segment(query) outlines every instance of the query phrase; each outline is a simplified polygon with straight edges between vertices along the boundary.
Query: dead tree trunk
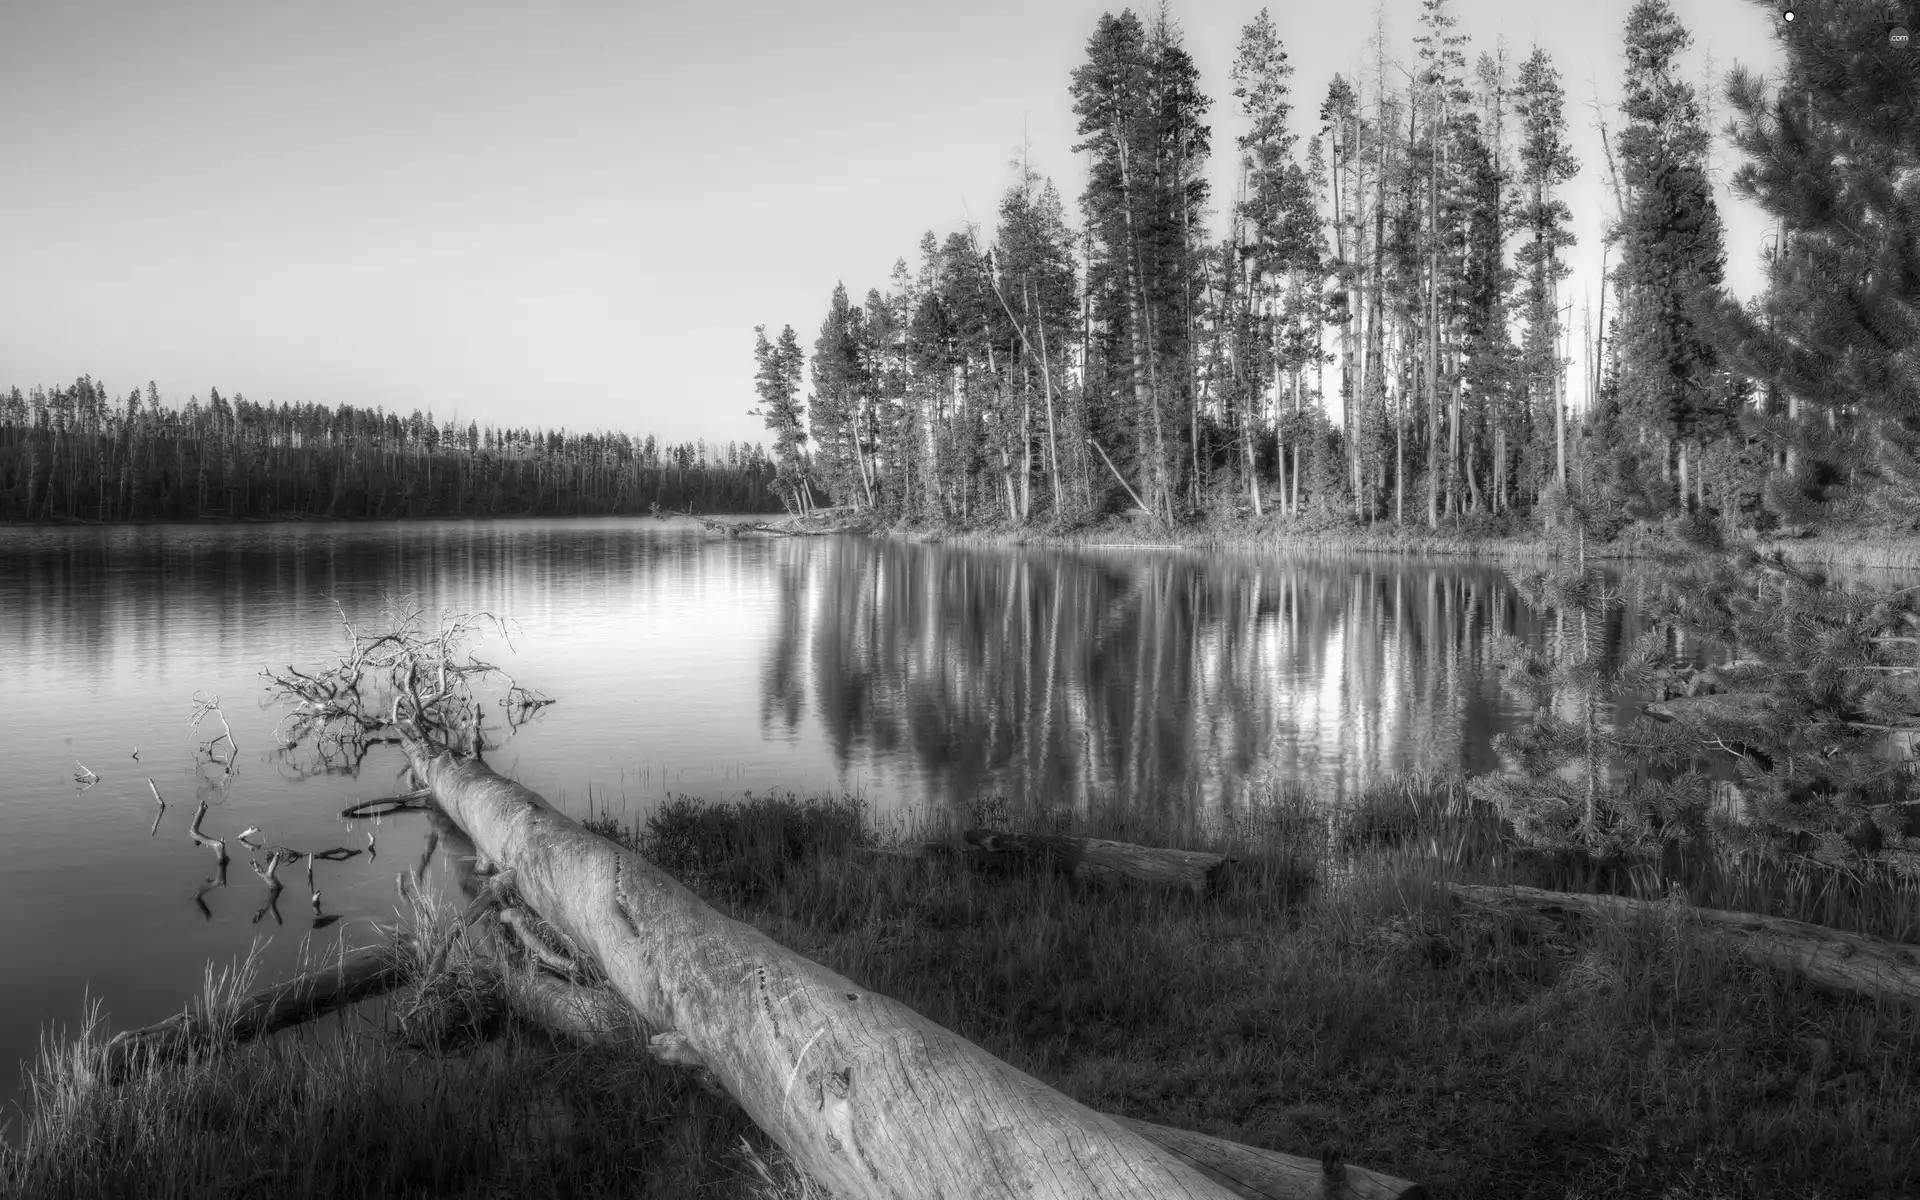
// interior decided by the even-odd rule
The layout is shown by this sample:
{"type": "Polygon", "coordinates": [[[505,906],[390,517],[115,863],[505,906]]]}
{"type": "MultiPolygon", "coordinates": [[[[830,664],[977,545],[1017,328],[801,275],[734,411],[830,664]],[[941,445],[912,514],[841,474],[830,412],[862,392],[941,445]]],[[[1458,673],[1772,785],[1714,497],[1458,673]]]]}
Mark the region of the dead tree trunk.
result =
{"type": "Polygon", "coordinates": [[[705,1066],[758,1125],[806,1171],[848,1200],[908,1194],[931,1197],[1224,1197],[1232,1194],[1181,1159],[901,1005],[786,949],[751,927],[721,915],[641,857],[587,831],[532,792],[475,760],[464,763],[411,742],[407,750],[415,771],[484,856],[514,873],[514,886],[525,902],[597,961],[612,986],[650,1027],[681,1039],[680,1062],[705,1066]]]}
{"type": "MultiPolygon", "coordinates": [[[[251,1041],[400,986],[406,977],[406,955],[401,947],[382,945],[347,953],[336,966],[319,968],[241,999],[229,1019],[226,1036],[237,1043],[251,1041]]],[[[157,1062],[181,1059],[191,1048],[214,1040],[213,1015],[184,1011],[157,1024],[116,1034],[104,1048],[100,1071],[109,1084],[119,1080],[142,1059],[157,1062]]]]}
{"type": "MultiPolygon", "coordinates": [[[[1671,910],[1755,963],[1796,972],[1818,985],[1838,991],[1889,996],[1920,1004],[1920,948],[1785,918],[1735,911],[1681,907],[1671,910]]],[[[1623,896],[1554,892],[1529,887],[1447,884],[1448,891],[1474,902],[1489,905],[1523,904],[1539,908],[1571,909],[1613,919],[1658,916],[1669,910],[1662,904],[1623,896]]]]}
{"type": "Polygon", "coordinates": [[[1047,863],[1072,878],[1084,880],[1123,880],[1170,887],[1203,895],[1219,886],[1233,859],[1220,853],[1150,847],[1101,839],[1014,833],[977,829],[965,832],[965,842],[988,854],[1002,854],[1039,863],[1047,863]]]}
{"type": "MultiPolygon", "coordinates": [[[[1259,1200],[1425,1200],[1424,1187],[1331,1159],[1318,1161],[1126,1117],[1113,1117],[1117,1123],[1176,1156],[1236,1196],[1259,1200]]],[[[496,925],[485,923],[482,948],[492,954],[508,1007],[523,1021],[573,1043],[638,1050],[640,1029],[630,1006],[605,988],[571,983],[537,971],[516,969],[507,959],[496,925]]],[[[442,813],[430,814],[446,843],[463,893],[472,901],[469,914],[492,904],[511,887],[490,887],[473,871],[474,847],[442,813]]],[[[711,1086],[712,1076],[696,1053],[688,1057],[685,1039],[672,1033],[647,1039],[647,1051],[657,1060],[671,1064],[684,1063],[697,1069],[702,1086],[711,1086]]],[[[496,884],[509,880],[503,873],[492,876],[496,884]]]]}

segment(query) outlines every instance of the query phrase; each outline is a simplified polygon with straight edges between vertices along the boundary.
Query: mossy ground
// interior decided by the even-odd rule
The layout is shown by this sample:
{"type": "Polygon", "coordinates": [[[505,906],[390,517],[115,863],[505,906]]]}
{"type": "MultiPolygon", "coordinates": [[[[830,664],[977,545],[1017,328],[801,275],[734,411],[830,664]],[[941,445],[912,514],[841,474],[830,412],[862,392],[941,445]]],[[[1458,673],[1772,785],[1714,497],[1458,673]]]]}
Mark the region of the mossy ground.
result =
{"type": "MultiPolygon", "coordinates": [[[[1920,1016],[1898,1003],[1829,995],[1738,959],[1673,920],[1627,925],[1462,906],[1437,885],[1454,877],[1582,888],[1633,877],[1512,854],[1489,814],[1462,811],[1463,788],[1443,780],[1378,789],[1332,822],[1300,795],[1269,795],[1261,821],[1203,831],[1188,823],[1126,833],[1131,840],[1229,850],[1242,860],[1222,895],[1201,899],[877,854],[857,802],[759,797],[721,811],[670,803],[642,831],[602,815],[594,827],[638,847],[724,910],[873,989],[891,995],[1095,1108],[1309,1156],[1336,1145],[1350,1161],[1424,1183],[1438,1196],[1719,1198],[1888,1196],[1920,1192],[1920,1016]]],[[[447,1036],[402,1042],[379,1015],[365,1013],[144,1077],[112,1096],[89,1085],[72,1042],[50,1048],[25,1146],[0,1158],[0,1192],[24,1196],[593,1196],[802,1197],[811,1186],[734,1108],[673,1070],[618,1055],[560,1051],[508,1023],[449,1022],[447,1036]]],[[[1692,881],[1697,903],[1748,904],[1920,942],[1920,897],[1791,874],[1692,881]]],[[[1019,827],[989,807],[972,818],[1019,827]]],[[[1114,832],[1083,821],[1072,832],[1114,832]]]]}

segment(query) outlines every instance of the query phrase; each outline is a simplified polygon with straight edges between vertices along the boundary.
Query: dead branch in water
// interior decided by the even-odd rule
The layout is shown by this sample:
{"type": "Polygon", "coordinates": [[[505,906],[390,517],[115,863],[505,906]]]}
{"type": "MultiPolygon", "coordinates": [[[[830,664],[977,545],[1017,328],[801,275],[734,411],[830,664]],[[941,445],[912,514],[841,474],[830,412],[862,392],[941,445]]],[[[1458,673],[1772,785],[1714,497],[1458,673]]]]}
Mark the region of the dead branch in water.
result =
{"type": "Polygon", "coordinates": [[[222,726],[222,734],[199,742],[198,753],[204,755],[208,761],[223,768],[223,774],[230,776],[233,772],[239,749],[223,712],[217,695],[204,696],[197,692],[193,696],[194,707],[188,721],[191,731],[197,735],[202,723],[210,716],[218,719],[222,726]],[[224,758],[216,749],[223,740],[228,745],[224,758]]]}
{"type": "Polygon", "coordinates": [[[208,802],[203,797],[199,802],[195,816],[189,828],[190,838],[196,843],[214,850],[218,864],[224,873],[229,857],[223,840],[212,838],[203,834],[200,827],[208,809],[208,802]]]}
{"type": "Polygon", "coordinates": [[[382,627],[364,634],[341,608],[340,622],[345,646],[337,660],[310,673],[291,666],[263,672],[271,698],[291,705],[275,732],[283,755],[304,749],[311,757],[301,768],[309,773],[355,773],[373,746],[399,744],[403,732],[442,748],[471,753],[487,748],[481,689],[504,684],[504,695],[496,702],[512,732],[554,701],[518,683],[507,670],[475,657],[470,644],[489,631],[511,644],[509,623],[489,613],[446,612],[430,630],[419,606],[409,599],[389,600],[382,627]]]}
{"type": "Polygon", "coordinates": [[[430,790],[421,788],[403,794],[356,803],[342,810],[341,818],[347,820],[377,818],[404,812],[424,812],[430,810],[430,790]]]}

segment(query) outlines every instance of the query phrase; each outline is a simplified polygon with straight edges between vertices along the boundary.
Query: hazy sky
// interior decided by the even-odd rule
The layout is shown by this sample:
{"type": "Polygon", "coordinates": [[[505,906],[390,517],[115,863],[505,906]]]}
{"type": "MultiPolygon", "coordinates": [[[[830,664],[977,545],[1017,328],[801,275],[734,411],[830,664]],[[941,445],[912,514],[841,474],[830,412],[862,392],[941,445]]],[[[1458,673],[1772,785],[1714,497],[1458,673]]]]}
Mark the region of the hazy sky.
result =
{"type": "MultiPolygon", "coordinates": [[[[0,18],[0,386],[60,385],[88,372],[120,395],[152,378],[172,405],[214,386],[258,400],[369,404],[519,425],[618,428],[673,440],[765,437],[750,409],[753,326],[792,324],[810,348],[836,279],[859,298],[916,248],[921,232],[991,221],[1023,141],[1075,211],[1084,176],[1066,84],[1105,5],[1074,0],[542,3],[404,0],[5,0],[0,18]]],[[[1582,176],[1568,193],[1579,235],[1572,298],[1595,294],[1603,167],[1588,100],[1616,100],[1627,1],[1455,0],[1471,58],[1503,38],[1516,65],[1537,39],[1562,70],[1582,176]]],[[[1295,130],[1311,135],[1328,79],[1366,60],[1372,4],[1272,4],[1294,65],[1295,130]]],[[[1225,206],[1236,174],[1232,138],[1242,129],[1226,73],[1240,29],[1259,9],[1248,0],[1182,0],[1171,7],[1212,98],[1216,211],[1225,206]]],[[[1748,0],[1672,0],[1694,39],[1695,75],[1719,80],[1734,62],[1771,71],[1779,61],[1772,14],[1748,0]]],[[[1732,284],[1752,292],[1767,222],[1722,191],[1732,284]]],[[[1389,51],[1411,65],[1418,0],[1387,0],[1389,51]]],[[[1723,147],[1720,176],[1738,160],[1723,147]]]]}

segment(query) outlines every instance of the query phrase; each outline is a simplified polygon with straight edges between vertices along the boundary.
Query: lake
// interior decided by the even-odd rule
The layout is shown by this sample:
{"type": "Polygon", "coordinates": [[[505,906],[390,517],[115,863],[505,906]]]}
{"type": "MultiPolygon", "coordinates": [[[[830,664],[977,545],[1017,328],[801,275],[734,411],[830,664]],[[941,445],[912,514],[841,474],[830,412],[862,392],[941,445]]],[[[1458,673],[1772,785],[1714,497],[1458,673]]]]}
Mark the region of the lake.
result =
{"type": "Polygon", "coordinates": [[[1330,802],[1406,769],[1495,769],[1491,736],[1520,722],[1532,706],[1491,668],[1495,633],[1540,634],[1499,567],[1445,560],[1265,556],[1096,548],[971,547],[855,538],[715,538],[689,523],[617,518],[540,521],[0,529],[0,730],[10,782],[0,804],[0,1096],[7,1115],[20,1094],[16,1063],[32,1054],[43,1025],[76,1023],[85,993],[102,998],[114,1029],[165,1018],[198,992],[208,962],[224,967],[265,938],[263,982],[289,974],[302,941],[367,943],[395,911],[394,877],[421,854],[427,824],[416,815],[377,826],[375,856],[315,866],[326,922],[319,930],[297,867],[274,911],[232,835],[256,825],[268,841],[310,848],[366,844],[338,815],[348,803],[402,791],[398,750],[377,750],[358,777],[304,775],[272,752],[280,710],[265,704],[262,667],[319,664],[341,646],[340,610],[365,625],[388,595],[413,594],[426,610],[483,609],[516,622],[511,647],[491,641],[482,654],[556,701],[489,759],[575,816],[600,807],[639,817],[669,794],[731,799],[749,791],[856,792],[885,824],[959,811],[992,795],[1050,812],[1181,807],[1217,814],[1245,803],[1250,782],[1272,772],[1317,784],[1330,802]],[[239,751],[230,779],[197,756],[194,696],[217,696],[239,751]],[[215,863],[186,833],[199,798],[210,802],[205,828],[237,851],[225,887],[206,888],[215,863]],[[156,830],[149,777],[168,802],[156,830]],[[77,762],[100,777],[82,791],[77,762]]]}

